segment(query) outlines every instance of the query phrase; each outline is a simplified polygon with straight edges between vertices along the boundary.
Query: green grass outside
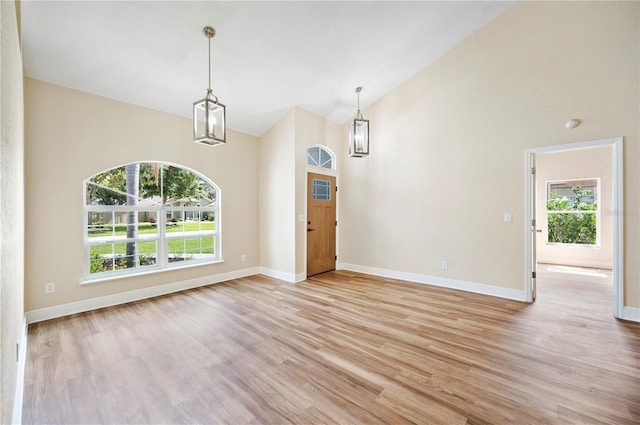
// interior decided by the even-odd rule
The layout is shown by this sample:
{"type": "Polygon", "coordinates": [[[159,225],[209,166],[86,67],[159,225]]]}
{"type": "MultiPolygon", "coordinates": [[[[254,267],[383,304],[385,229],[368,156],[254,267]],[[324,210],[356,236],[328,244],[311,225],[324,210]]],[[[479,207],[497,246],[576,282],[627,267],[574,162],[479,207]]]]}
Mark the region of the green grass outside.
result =
{"type": "MultiPolygon", "coordinates": [[[[215,229],[214,222],[210,221],[194,222],[189,221],[185,222],[179,222],[174,225],[171,223],[167,223],[165,233],[184,232],[211,231],[215,229]]],[[[103,236],[126,236],[127,224],[119,224],[114,226],[106,225],[101,229],[91,229],[88,233],[88,238],[103,236]]],[[[142,222],[138,224],[138,234],[157,234],[157,226],[147,222],[142,222]]]]}
{"type": "MultiPolygon", "coordinates": [[[[214,254],[214,241],[213,236],[209,236],[195,239],[185,239],[168,240],[168,244],[169,254],[214,254]],[[202,241],[202,250],[201,248],[200,241],[202,241]]],[[[102,256],[112,254],[112,246],[116,255],[124,255],[126,252],[126,243],[112,243],[114,244],[99,245],[90,247],[90,257],[97,255],[102,256]]],[[[156,241],[152,242],[138,242],[138,254],[143,255],[155,255],[157,251],[156,248],[156,241]]]]}

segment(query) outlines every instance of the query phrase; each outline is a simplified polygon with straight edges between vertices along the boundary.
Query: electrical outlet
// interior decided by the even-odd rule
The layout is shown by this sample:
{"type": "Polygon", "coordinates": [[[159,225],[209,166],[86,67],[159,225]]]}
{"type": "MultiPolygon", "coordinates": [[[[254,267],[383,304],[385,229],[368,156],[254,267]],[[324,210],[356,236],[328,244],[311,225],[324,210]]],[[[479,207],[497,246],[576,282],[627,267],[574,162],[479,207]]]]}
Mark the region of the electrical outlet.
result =
{"type": "Polygon", "coordinates": [[[242,254],[241,257],[241,261],[244,262],[246,261],[246,254],[242,254]]]}
{"type": "Polygon", "coordinates": [[[448,268],[448,262],[444,260],[441,263],[441,269],[443,270],[447,270],[448,268]]]}
{"type": "Polygon", "coordinates": [[[54,293],[55,291],[55,283],[53,282],[49,282],[45,283],[45,293],[47,294],[54,293]]]}

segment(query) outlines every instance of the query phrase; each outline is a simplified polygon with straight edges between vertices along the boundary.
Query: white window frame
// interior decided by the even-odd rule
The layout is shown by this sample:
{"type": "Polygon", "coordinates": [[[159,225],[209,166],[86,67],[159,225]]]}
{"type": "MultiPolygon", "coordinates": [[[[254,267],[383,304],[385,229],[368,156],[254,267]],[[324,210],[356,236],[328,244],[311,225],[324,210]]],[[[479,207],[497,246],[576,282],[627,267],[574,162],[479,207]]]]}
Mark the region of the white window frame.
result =
{"type": "Polygon", "coordinates": [[[564,243],[553,242],[549,242],[547,233],[547,239],[545,243],[550,246],[584,247],[585,248],[600,248],[601,226],[600,203],[601,197],[601,183],[600,178],[594,178],[581,178],[577,179],[555,180],[545,181],[545,209],[547,224],[547,229],[549,226],[549,214],[595,214],[596,218],[596,241],[592,244],[564,243]],[[549,211],[547,208],[547,203],[549,199],[549,188],[552,183],[588,181],[589,180],[596,180],[596,188],[594,192],[595,196],[595,202],[597,209],[590,211],[568,210],[557,210],[549,211]]]}
{"type": "MultiPolygon", "coordinates": [[[[306,153],[306,164],[309,166],[327,170],[336,170],[336,157],[334,153],[328,148],[322,145],[314,145],[307,148],[306,153]],[[311,150],[316,148],[320,150],[320,152],[324,151],[330,157],[331,165],[330,167],[326,167],[327,161],[320,163],[313,158],[310,152],[311,150]],[[314,163],[310,163],[310,159],[312,162],[314,163]]],[[[318,156],[321,158],[321,154],[318,156]]]]}
{"type": "MultiPolygon", "coordinates": [[[[84,282],[88,283],[116,277],[141,275],[149,272],[188,267],[195,265],[214,263],[222,261],[221,250],[221,192],[218,186],[200,173],[181,165],[158,161],[142,161],[138,164],[156,163],[184,169],[194,174],[215,189],[216,199],[214,207],[204,207],[194,206],[180,207],[168,205],[148,206],[104,205],[88,205],[86,197],[87,193],[87,185],[94,176],[110,170],[104,170],[90,177],[83,182],[84,201],[83,206],[84,275],[84,282]],[[140,253],[136,259],[136,267],[128,269],[114,270],[90,274],[91,259],[90,255],[91,247],[96,246],[135,242],[152,242],[156,241],[156,264],[148,266],[139,266],[140,253]],[[124,236],[103,237],[98,240],[89,236],[89,214],[93,212],[102,213],[124,213],[129,211],[148,212],[156,215],[156,227],[157,231],[155,235],[145,234],[139,234],[137,238],[128,238],[124,236]],[[202,258],[173,262],[169,260],[168,245],[169,241],[183,239],[196,239],[204,237],[213,237],[213,255],[202,258]],[[213,230],[202,230],[173,235],[172,232],[166,232],[168,219],[167,214],[177,211],[186,212],[214,213],[213,230]]],[[[115,217],[112,217],[112,225],[115,226],[115,217]]]]}

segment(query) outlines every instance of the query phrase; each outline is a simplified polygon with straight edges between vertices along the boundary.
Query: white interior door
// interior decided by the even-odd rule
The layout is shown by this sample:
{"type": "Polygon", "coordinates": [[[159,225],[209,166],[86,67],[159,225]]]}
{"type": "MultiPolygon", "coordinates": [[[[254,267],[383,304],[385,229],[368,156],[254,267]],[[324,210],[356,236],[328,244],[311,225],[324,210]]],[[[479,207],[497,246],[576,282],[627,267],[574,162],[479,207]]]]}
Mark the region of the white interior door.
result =
{"type": "Polygon", "coordinates": [[[538,230],[538,225],[536,213],[537,197],[537,189],[535,167],[535,154],[532,153],[530,158],[531,170],[530,186],[531,196],[530,208],[531,208],[530,214],[531,218],[531,261],[531,291],[532,301],[535,301],[536,297],[536,281],[537,259],[536,250],[537,234],[542,230],[538,230]]]}

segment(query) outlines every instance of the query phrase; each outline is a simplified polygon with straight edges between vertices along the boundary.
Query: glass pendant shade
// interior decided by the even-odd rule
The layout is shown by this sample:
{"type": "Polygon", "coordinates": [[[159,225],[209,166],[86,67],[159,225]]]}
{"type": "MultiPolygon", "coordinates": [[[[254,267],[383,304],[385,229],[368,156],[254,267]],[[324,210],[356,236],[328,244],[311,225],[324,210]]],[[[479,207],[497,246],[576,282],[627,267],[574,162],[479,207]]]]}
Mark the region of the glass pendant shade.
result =
{"type": "Polygon", "coordinates": [[[225,105],[221,104],[208,90],[207,96],[203,99],[193,103],[193,110],[194,136],[194,142],[212,146],[226,143],[226,126],[225,105]]]}
{"type": "Polygon", "coordinates": [[[358,100],[357,105],[358,106],[356,116],[349,128],[349,151],[348,153],[349,157],[364,157],[369,155],[369,121],[364,119],[361,113],[360,108],[359,96],[362,89],[362,87],[357,87],[355,91],[358,100]]]}
{"type": "Polygon", "coordinates": [[[350,126],[349,133],[349,157],[363,157],[369,155],[369,120],[358,118],[353,120],[350,126]]]}

